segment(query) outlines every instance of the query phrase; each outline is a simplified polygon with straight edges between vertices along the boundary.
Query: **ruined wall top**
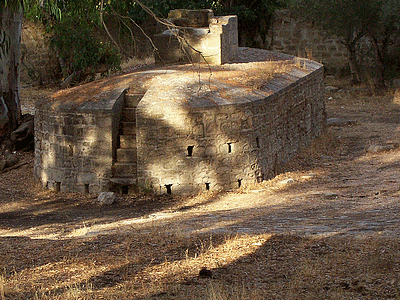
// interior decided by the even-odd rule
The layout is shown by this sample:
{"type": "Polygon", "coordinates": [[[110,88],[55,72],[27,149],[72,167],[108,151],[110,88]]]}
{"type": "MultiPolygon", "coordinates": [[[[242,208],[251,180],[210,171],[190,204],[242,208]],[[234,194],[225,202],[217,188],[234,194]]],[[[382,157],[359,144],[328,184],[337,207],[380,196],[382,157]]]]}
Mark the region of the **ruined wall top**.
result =
{"type": "Polygon", "coordinates": [[[177,9],[170,11],[168,16],[171,26],[167,26],[162,33],[154,36],[154,43],[159,50],[156,56],[156,62],[159,64],[164,64],[182,62],[195,62],[219,65],[230,62],[236,57],[238,48],[238,28],[237,16],[214,16],[213,11],[208,9],[196,10],[177,9]]]}
{"type": "Polygon", "coordinates": [[[209,9],[192,10],[184,9],[177,9],[175,10],[171,10],[168,15],[168,19],[174,24],[178,26],[185,27],[190,27],[197,28],[208,27],[211,19],[214,17],[213,11],[209,9]]]}

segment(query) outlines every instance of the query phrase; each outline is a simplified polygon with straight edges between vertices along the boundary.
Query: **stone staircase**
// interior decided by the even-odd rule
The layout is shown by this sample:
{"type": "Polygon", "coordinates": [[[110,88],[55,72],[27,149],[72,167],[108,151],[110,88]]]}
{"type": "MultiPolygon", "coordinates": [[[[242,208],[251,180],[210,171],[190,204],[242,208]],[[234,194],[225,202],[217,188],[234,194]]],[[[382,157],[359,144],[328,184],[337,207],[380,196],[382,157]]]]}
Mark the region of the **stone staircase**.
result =
{"type": "Polygon", "coordinates": [[[119,193],[126,194],[133,192],[136,188],[137,184],[137,157],[136,134],[136,108],[143,95],[144,94],[126,94],[125,96],[120,125],[119,129],[118,146],[116,153],[116,159],[112,167],[113,176],[111,179],[114,191],[119,193]]]}

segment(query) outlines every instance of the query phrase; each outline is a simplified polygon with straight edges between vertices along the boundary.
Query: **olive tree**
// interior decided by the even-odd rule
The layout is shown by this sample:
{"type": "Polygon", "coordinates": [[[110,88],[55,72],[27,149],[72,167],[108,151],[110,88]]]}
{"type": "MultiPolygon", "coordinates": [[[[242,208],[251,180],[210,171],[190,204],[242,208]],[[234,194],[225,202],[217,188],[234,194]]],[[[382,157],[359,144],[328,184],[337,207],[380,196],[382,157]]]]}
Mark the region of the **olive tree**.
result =
{"type": "Polygon", "coordinates": [[[386,80],[398,72],[400,56],[399,46],[400,48],[400,1],[396,0],[384,0],[374,2],[378,7],[377,13],[374,22],[369,23],[366,29],[368,36],[371,40],[373,45],[376,65],[374,69],[375,71],[373,75],[376,80],[375,84],[378,90],[386,89],[386,80]]]}
{"type": "Polygon", "coordinates": [[[357,44],[366,34],[366,30],[369,24],[374,21],[375,14],[375,9],[372,5],[372,1],[358,0],[291,0],[291,7],[300,15],[317,26],[330,34],[337,36],[348,51],[348,59],[353,83],[359,83],[361,80],[361,71],[359,61],[357,55],[357,44]]]}

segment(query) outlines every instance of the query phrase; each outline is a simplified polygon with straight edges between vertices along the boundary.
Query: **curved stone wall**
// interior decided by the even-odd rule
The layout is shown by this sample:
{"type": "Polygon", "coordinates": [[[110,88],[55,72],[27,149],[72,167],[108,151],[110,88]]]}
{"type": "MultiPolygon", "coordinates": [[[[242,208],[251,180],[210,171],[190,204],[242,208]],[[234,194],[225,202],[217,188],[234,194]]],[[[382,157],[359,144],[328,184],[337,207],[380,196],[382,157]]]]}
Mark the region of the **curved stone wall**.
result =
{"type": "Polygon", "coordinates": [[[173,193],[192,192],[211,190],[228,190],[273,177],[276,173],[277,166],[287,161],[302,147],[306,145],[323,131],[325,122],[325,112],[323,98],[323,70],[321,65],[310,61],[302,61],[303,67],[293,69],[267,83],[262,90],[254,90],[244,87],[231,85],[218,79],[218,73],[212,83],[213,87],[209,87],[206,80],[202,82],[197,78],[174,74],[157,78],[137,106],[138,183],[142,186],[150,186],[157,191],[173,193]]]}
{"type": "Polygon", "coordinates": [[[189,193],[208,190],[227,190],[273,177],[278,165],[287,161],[300,149],[325,130],[325,112],[323,98],[323,66],[317,63],[271,52],[247,49],[239,49],[244,56],[235,63],[213,68],[212,73],[206,68],[202,71],[193,71],[191,66],[177,66],[133,73],[89,84],[56,94],[53,98],[38,105],[36,109],[35,126],[36,139],[35,160],[35,172],[46,186],[55,190],[94,193],[111,190],[116,182],[126,187],[136,186],[148,188],[164,193],[189,193]],[[135,149],[123,152],[118,150],[121,145],[120,124],[124,103],[124,91],[130,89],[128,93],[145,93],[135,109],[134,126],[135,149]],[[118,160],[118,152],[135,156],[126,158],[131,168],[135,168],[134,177],[121,181],[115,171],[118,160]],[[272,64],[287,65],[286,70],[270,79],[261,80],[262,85],[256,87],[251,79],[266,75],[262,71],[272,64]]]}

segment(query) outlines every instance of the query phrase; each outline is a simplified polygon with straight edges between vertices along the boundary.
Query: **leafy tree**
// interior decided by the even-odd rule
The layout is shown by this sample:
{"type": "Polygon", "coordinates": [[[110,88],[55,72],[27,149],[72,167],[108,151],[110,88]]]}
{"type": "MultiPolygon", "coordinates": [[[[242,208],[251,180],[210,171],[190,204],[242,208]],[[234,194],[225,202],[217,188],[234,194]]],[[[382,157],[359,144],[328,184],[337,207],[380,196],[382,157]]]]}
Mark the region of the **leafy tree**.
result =
{"type": "MultiPolygon", "coordinates": [[[[398,40],[400,36],[400,2],[397,0],[377,0],[373,1],[357,0],[291,0],[291,7],[302,16],[327,32],[340,38],[342,43],[346,46],[352,78],[354,83],[358,83],[361,81],[362,70],[366,66],[361,66],[359,58],[362,54],[359,50],[359,45],[362,38],[369,39],[372,43],[371,53],[376,53],[372,59],[375,61],[375,66],[370,69],[375,80],[375,86],[379,91],[386,87],[385,82],[392,74],[397,61],[397,69],[400,58],[400,54],[398,50],[398,40]]],[[[367,57],[363,57],[365,62],[372,61],[367,57]]],[[[363,47],[369,45],[364,43],[363,47]]]]}
{"type": "Polygon", "coordinates": [[[397,0],[385,0],[383,1],[375,1],[376,11],[377,11],[375,21],[368,24],[367,31],[368,35],[372,41],[374,46],[376,63],[375,74],[376,82],[375,84],[378,90],[386,89],[386,80],[388,79],[398,72],[400,67],[399,63],[400,57],[399,45],[400,31],[400,2],[397,0]]]}
{"type": "Polygon", "coordinates": [[[291,5],[293,10],[303,17],[330,34],[337,36],[348,51],[349,64],[353,82],[358,84],[361,80],[361,69],[357,55],[357,45],[361,38],[366,35],[366,30],[371,22],[375,22],[376,10],[372,5],[373,1],[357,0],[293,0],[291,5]]]}

